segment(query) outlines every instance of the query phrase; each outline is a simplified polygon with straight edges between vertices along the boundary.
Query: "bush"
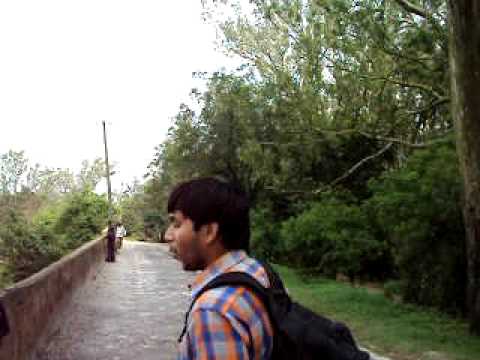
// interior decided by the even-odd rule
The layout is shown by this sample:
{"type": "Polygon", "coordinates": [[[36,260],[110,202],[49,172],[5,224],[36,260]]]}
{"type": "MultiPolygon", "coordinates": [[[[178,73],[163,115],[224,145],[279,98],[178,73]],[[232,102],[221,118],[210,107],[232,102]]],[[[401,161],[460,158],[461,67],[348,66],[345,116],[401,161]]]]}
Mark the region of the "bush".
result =
{"type": "Polygon", "coordinates": [[[0,259],[3,263],[2,278],[9,277],[14,281],[20,280],[40,270],[44,267],[55,261],[73,249],[90,240],[105,226],[108,206],[104,197],[97,195],[90,191],[86,191],[70,195],[61,201],[53,203],[43,209],[35,216],[31,222],[27,221],[19,211],[11,210],[2,218],[2,225],[0,229],[0,259]]]}
{"type": "Polygon", "coordinates": [[[251,219],[252,227],[250,246],[252,253],[255,257],[269,261],[278,262],[283,252],[282,245],[280,238],[279,223],[275,221],[271,209],[268,207],[261,207],[251,211],[251,219]]]}
{"type": "Polygon", "coordinates": [[[47,236],[43,233],[36,232],[34,227],[26,221],[22,215],[12,210],[0,230],[0,237],[1,241],[0,252],[0,256],[5,262],[5,273],[10,275],[13,281],[18,281],[40,270],[44,267],[60,258],[63,252],[60,246],[58,246],[58,238],[52,232],[47,236]]]}
{"type": "Polygon", "coordinates": [[[145,213],[143,218],[144,228],[144,234],[145,240],[156,241],[160,241],[160,233],[167,227],[165,218],[161,214],[156,211],[152,210],[145,213]]]}
{"type": "Polygon", "coordinates": [[[331,276],[341,273],[348,275],[352,279],[358,276],[367,275],[367,265],[372,262],[380,262],[388,251],[384,242],[375,239],[369,226],[369,221],[367,216],[357,204],[352,199],[341,194],[330,193],[324,195],[320,202],[313,203],[310,208],[299,215],[284,222],[281,228],[281,237],[289,261],[298,266],[315,270],[324,274],[331,276]]]}
{"type": "Polygon", "coordinates": [[[138,237],[143,237],[144,228],[143,207],[143,200],[140,198],[134,196],[123,200],[120,205],[120,216],[121,220],[127,231],[128,235],[134,235],[138,237]]]}
{"type": "Polygon", "coordinates": [[[54,226],[54,232],[61,235],[64,245],[66,249],[73,249],[79,246],[85,242],[93,239],[106,225],[108,213],[108,203],[104,196],[97,195],[91,191],[82,191],[71,195],[54,226]]]}
{"type": "Polygon", "coordinates": [[[376,214],[378,222],[391,245],[400,277],[405,283],[403,296],[405,300],[423,305],[435,306],[445,310],[456,311],[465,309],[465,287],[466,281],[465,244],[461,205],[461,182],[453,143],[418,151],[411,156],[404,168],[385,174],[382,179],[372,182],[370,188],[374,194],[368,205],[372,212],[376,214]]]}
{"type": "Polygon", "coordinates": [[[383,284],[384,293],[387,298],[394,299],[397,297],[401,297],[405,291],[405,282],[400,280],[390,280],[383,284]]]}

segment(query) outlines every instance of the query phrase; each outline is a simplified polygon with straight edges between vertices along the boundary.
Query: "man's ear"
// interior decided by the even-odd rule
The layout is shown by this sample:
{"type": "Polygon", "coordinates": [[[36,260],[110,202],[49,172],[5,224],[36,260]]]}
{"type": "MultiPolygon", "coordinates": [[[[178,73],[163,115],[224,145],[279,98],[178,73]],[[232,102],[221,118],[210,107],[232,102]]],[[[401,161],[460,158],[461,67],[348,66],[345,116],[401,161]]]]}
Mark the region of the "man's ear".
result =
{"type": "Polygon", "coordinates": [[[204,225],[202,230],[203,232],[205,243],[206,246],[213,245],[219,238],[219,226],[217,222],[213,222],[204,225]]]}

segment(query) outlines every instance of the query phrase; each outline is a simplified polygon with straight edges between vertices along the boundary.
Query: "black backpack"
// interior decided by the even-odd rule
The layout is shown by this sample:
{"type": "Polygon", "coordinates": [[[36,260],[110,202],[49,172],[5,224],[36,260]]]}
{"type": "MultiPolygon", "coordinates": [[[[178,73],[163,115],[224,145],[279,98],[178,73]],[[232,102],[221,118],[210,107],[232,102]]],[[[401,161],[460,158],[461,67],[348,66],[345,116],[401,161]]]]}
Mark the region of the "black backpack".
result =
{"type": "Polygon", "coordinates": [[[185,334],[189,314],[196,300],[206,291],[214,288],[226,286],[244,286],[253,291],[263,302],[267,310],[274,329],[273,351],[270,359],[277,360],[285,359],[292,360],[308,360],[312,359],[329,360],[370,360],[370,353],[360,350],[357,346],[350,330],[345,324],[331,320],[317,314],[297,303],[292,301],[286,291],[282,281],[279,276],[268,263],[261,262],[267,272],[270,282],[270,288],[265,288],[251,276],[243,272],[232,272],[219,275],[205,286],[196,296],[186,314],[184,328],[178,340],[180,342],[185,334]]]}

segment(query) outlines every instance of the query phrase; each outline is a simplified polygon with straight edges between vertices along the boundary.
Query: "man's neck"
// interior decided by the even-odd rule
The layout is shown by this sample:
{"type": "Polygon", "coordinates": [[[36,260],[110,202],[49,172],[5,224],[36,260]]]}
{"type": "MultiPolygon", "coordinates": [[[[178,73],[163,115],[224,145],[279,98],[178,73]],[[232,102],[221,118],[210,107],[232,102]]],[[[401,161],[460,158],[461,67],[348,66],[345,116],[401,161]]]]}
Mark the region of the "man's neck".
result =
{"type": "Polygon", "coordinates": [[[220,247],[216,247],[215,249],[211,249],[211,251],[207,254],[206,261],[207,265],[206,268],[208,268],[224,255],[229,252],[229,251],[222,246],[220,247]]]}

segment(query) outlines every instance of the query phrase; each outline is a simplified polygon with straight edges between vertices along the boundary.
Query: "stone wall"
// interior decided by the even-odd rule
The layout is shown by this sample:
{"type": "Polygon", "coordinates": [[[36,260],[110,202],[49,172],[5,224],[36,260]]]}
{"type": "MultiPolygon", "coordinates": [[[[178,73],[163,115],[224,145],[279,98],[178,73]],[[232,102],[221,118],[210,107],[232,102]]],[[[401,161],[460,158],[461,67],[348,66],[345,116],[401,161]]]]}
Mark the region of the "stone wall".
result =
{"type": "Polygon", "coordinates": [[[82,285],[89,277],[94,276],[100,265],[104,263],[106,250],[106,239],[102,236],[88,243],[39,272],[24,280],[0,292],[0,360],[21,360],[28,359],[47,329],[48,325],[55,320],[54,315],[59,313],[63,305],[69,300],[75,289],[82,285]],[[2,331],[7,325],[2,314],[2,307],[7,321],[9,330],[7,335],[1,337],[2,331]]]}

